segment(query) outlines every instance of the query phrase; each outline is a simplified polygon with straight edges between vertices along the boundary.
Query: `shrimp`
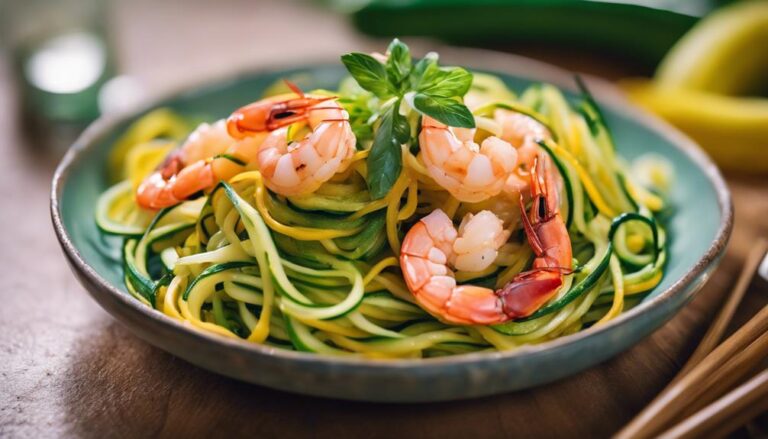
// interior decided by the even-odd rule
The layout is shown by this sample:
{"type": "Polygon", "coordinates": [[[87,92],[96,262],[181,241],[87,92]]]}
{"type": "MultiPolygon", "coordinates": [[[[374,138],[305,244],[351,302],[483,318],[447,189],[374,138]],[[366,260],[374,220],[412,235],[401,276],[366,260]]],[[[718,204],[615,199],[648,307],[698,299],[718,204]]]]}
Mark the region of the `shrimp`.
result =
{"type": "Polygon", "coordinates": [[[442,210],[438,209],[418,221],[406,235],[401,250],[400,263],[407,286],[417,301],[425,310],[444,321],[456,324],[480,324],[485,325],[499,323],[503,312],[499,298],[488,288],[469,285],[457,285],[449,264],[458,270],[477,271],[485,269],[495,260],[499,249],[509,237],[509,232],[504,230],[501,220],[489,211],[482,211],[474,215],[467,214],[457,232],[449,217],[442,210]]]}
{"type": "Polygon", "coordinates": [[[531,176],[531,194],[533,201],[529,213],[526,213],[520,196],[520,207],[523,212],[525,234],[536,256],[531,270],[520,274],[498,290],[472,285],[457,285],[450,265],[459,270],[479,271],[489,266],[498,254],[498,249],[508,240],[509,232],[503,230],[503,221],[487,210],[465,218],[457,231],[449,217],[439,208],[420,220],[406,234],[401,250],[400,263],[407,285],[419,305],[436,317],[448,323],[471,325],[491,325],[530,315],[555,295],[563,282],[563,276],[570,272],[572,250],[567,230],[558,210],[558,195],[548,190],[555,182],[547,156],[534,161],[531,176]]]}
{"type": "Polygon", "coordinates": [[[198,192],[211,187],[219,180],[225,180],[240,172],[253,169],[256,162],[249,159],[255,156],[262,139],[255,137],[238,140],[231,137],[228,133],[225,120],[220,120],[212,124],[203,123],[194,130],[181,147],[171,152],[157,170],[144,179],[137,189],[136,200],[141,207],[149,209],[159,209],[177,204],[198,192]]]}
{"type": "Polygon", "coordinates": [[[345,171],[351,163],[355,150],[356,139],[348,121],[349,115],[338,103],[327,97],[304,97],[303,99],[313,104],[305,108],[276,108],[257,103],[238,109],[228,120],[230,134],[237,138],[269,131],[259,148],[257,157],[258,165],[266,186],[274,192],[288,196],[312,193],[337,173],[345,171]],[[299,140],[289,141],[287,125],[298,121],[305,121],[309,128],[309,133],[299,140]],[[265,120],[265,112],[275,113],[265,120]]]}
{"type": "Polygon", "coordinates": [[[554,296],[563,284],[565,275],[571,273],[572,261],[572,246],[566,225],[559,211],[558,182],[554,176],[554,165],[548,156],[541,154],[534,158],[531,170],[531,194],[532,200],[529,213],[525,213],[522,196],[520,199],[520,208],[523,213],[522,218],[527,239],[535,255],[531,270],[519,274],[510,282],[496,292],[502,302],[505,314],[514,318],[524,317],[533,313],[554,296]]]}
{"type": "Polygon", "coordinates": [[[552,137],[545,126],[526,114],[503,109],[496,109],[494,113],[494,119],[501,127],[500,138],[515,146],[518,156],[518,168],[508,178],[505,183],[504,192],[510,194],[523,193],[528,187],[527,172],[533,167],[535,158],[541,150],[537,142],[552,137]]]}
{"type": "Polygon", "coordinates": [[[527,175],[540,148],[537,141],[551,137],[547,129],[533,118],[524,114],[498,108],[494,113],[494,119],[502,129],[498,136],[486,137],[479,146],[474,140],[476,129],[450,128],[426,116],[422,119],[422,131],[419,138],[422,157],[429,173],[436,182],[461,202],[479,202],[503,193],[514,199],[528,188],[527,175]]]}
{"type": "Polygon", "coordinates": [[[355,138],[345,120],[347,114],[328,96],[307,96],[294,85],[288,83],[295,93],[267,98],[238,109],[225,120],[216,121],[213,125],[202,124],[194,131],[180,148],[172,152],[158,168],[139,185],[136,195],[138,205],[151,210],[175,205],[202,190],[210,188],[218,181],[228,179],[240,172],[256,169],[261,170],[269,187],[280,194],[310,193],[343,167],[354,152],[355,138]],[[294,160],[280,162],[280,150],[276,153],[268,153],[286,137],[288,125],[307,120],[315,131],[302,140],[284,148],[294,160]]]}
{"type": "Polygon", "coordinates": [[[419,138],[422,159],[431,177],[458,200],[466,202],[478,202],[494,196],[501,192],[509,175],[514,171],[518,159],[516,150],[510,143],[494,136],[484,139],[479,146],[474,140],[475,130],[449,127],[427,116],[422,117],[422,129],[419,138]]]}

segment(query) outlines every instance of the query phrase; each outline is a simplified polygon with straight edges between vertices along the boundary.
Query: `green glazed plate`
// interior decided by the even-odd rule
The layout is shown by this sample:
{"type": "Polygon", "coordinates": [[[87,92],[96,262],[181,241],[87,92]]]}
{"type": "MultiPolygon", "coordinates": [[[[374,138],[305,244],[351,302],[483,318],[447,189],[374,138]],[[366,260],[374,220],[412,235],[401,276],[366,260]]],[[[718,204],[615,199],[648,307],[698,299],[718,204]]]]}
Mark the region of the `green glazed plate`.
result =
{"type": "MultiPolygon", "coordinates": [[[[729,193],[717,168],[697,146],[673,128],[629,105],[613,87],[596,79],[587,80],[612,127],[621,155],[629,159],[651,151],[668,157],[675,171],[675,183],[670,197],[675,211],[667,223],[670,239],[669,262],[664,280],[642,303],[607,324],[538,345],[524,347],[514,351],[478,353],[431,359],[390,361],[339,358],[278,349],[197,331],[145,306],[129,295],[123,287],[119,240],[99,233],[92,214],[97,197],[107,186],[105,168],[110,145],[131,122],[155,107],[168,106],[184,114],[214,118],[226,116],[231,110],[261,96],[264,89],[280,78],[290,78],[304,88],[334,88],[345,72],[338,64],[320,64],[296,68],[249,73],[176,94],[126,117],[100,119],[87,129],[63,159],[53,179],[51,206],[54,227],[65,254],[76,275],[97,302],[137,336],[158,347],[199,366],[238,379],[288,391],[321,396],[368,401],[431,401],[469,398],[527,388],[562,378],[604,361],[646,337],[676,313],[704,283],[724,250],[732,225],[732,207],[729,193]]],[[[551,82],[575,97],[571,74],[528,59],[482,51],[440,49],[440,53],[447,62],[492,72],[503,78],[511,88],[518,90],[534,82],[551,82]]]]}

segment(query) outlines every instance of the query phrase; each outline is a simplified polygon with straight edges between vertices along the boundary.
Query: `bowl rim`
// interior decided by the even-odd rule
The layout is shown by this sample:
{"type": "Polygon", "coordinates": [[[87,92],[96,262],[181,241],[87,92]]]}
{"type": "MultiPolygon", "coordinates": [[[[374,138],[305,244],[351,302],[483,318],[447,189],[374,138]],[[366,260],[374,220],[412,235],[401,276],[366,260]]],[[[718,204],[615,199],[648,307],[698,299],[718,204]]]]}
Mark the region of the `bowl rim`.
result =
{"type": "MultiPolygon", "coordinates": [[[[706,251],[684,275],[660,293],[603,325],[594,327],[539,344],[522,346],[514,350],[472,353],[425,359],[378,359],[338,356],[288,350],[226,337],[194,328],[145,305],[106,280],[84,260],[64,225],[61,210],[61,196],[73,165],[102,138],[117,126],[170,100],[177,99],[201,89],[212,88],[226,83],[292,69],[308,69],[331,65],[327,57],[318,60],[308,59],[301,64],[271,64],[265,67],[246,69],[236,73],[176,87],[174,91],[157,95],[137,108],[125,113],[102,116],[92,123],[77,139],[59,163],[53,176],[50,198],[51,217],[57,238],[73,268],[99,290],[111,296],[112,301],[134,313],[138,313],[180,336],[192,337],[196,343],[211,343],[249,355],[276,357],[294,362],[333,365],[341,364],[372,369],[423,368],[468,364],[509,359],[555,350],[580,343],[591,337],[610,332],[660,307],[675,296],[684,292],[688,285],[701,277],[705,277],[724,251],[733,228],[733,206],[730,193],[720,171],[704,151],[691,139],[667,123],[630,103],[617,87],[605,80],[589,75],[581,75],[599,101],[635,120],[647,128],[656,131],[700,169],[716,192],[719,209],[720,221],[716,234],[706,251]]],[[[453,60],[472,69],[490,70],[551,83],[564,90],[575,91],[575,86],[570,79],[574,73],[553,65],[521,56],[488,50],[433,46],[443,59],[453,60]]],[[[94,299],[96,293],[84,285],[94,299]]]]}

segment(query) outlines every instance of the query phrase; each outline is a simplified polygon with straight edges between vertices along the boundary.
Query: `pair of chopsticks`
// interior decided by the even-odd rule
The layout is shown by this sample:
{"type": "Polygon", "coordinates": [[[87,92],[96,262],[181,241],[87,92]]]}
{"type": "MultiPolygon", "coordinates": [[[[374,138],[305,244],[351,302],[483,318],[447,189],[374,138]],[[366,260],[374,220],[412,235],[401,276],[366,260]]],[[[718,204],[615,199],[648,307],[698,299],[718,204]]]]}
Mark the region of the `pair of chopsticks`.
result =
{"type": "Polygon", "coordinates": [[[616,435],[617,439],[633,439],[657,437],[665,438],[714,437],[726,435],[732,431],[768,409],[768,369],[764,369],[743,384],[744,379],[756,370],[768,355],[768,305],[764,306],[754,317],[718,346],[760,263],[768,264],[768,241],[761,239],[750,253],[735,287],[696,350],[677,376],[660,395],[655,398],[644,410],[616,435]]]}

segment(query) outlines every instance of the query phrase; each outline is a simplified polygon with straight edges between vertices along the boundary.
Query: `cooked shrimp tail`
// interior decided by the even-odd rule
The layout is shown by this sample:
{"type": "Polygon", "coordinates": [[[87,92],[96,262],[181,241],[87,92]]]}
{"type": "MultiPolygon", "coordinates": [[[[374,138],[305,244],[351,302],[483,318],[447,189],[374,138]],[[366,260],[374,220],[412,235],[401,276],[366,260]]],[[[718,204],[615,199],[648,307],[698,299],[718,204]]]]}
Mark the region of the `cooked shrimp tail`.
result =
{"type": "Polygon", "coordinates": [[[457,231],[450,218],[442,210],[437,209],[416,223],[407,233],[401,249],[400,263],[407,286],[420,306],[439,319],[455,324],[495,324],[508,320],[502,309],[501,302],[492,289],[470,285],[458,285],[450,267],[471,271],[483,270],[493,263],[501,246],[507,241],[510,232],[503,230],[503,222],[490,211],[482,211],[475,215],[468,214],[457,231]]]}
{"type": "Polygon", "coordinates": [[[569,235],[558,208],[559,202],[556,191],[557,184],[554,176],[550,158],[539,155],[534,160],[534,165],[531,171],[531,194],[532,200],[530,210],[526,213],[521,196],[520,201],[521,215],[527,239],[536,256],[531,270],[521,273],[497,292],[503,303],[504,312],[512,318],[524,317],[533,313],[556,294],[563,283],[563,275],[571,273],[572,249],[569,235]]]}

